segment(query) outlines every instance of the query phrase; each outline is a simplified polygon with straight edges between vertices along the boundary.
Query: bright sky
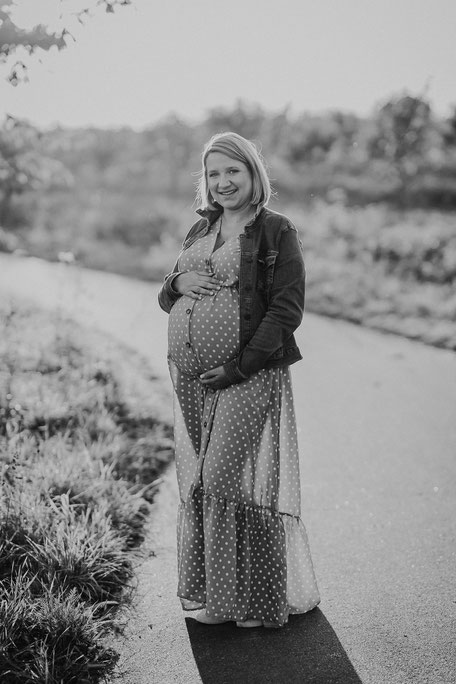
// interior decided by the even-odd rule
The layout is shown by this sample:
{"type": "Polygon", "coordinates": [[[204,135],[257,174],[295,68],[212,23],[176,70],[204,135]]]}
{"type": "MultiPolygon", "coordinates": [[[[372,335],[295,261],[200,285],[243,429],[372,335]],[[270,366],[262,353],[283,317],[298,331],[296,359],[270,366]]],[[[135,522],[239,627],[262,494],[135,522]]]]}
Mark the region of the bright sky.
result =
{"type": "MultiPolygon", "coordinates": [[[[44,55],[40,64],[36,58],[29,70],[30,82],[13,88],[1,77],[6,69],[0,69],[0,120],[6,113],[27,118],[41,127],[53,124],[145,127],[172,111],[189,120],[203,117],[208,109],[219,105],[233,105],[239,98],[277,112],[288,104],[293,112],[339,109],[367,115],[377,103],[406,90],[416,95],[425,89],[436,113],[445,115],[456,102],[456,1],[448,0],[133,0],[134,6],[117,8],[115,15],[100,12],[83,27],[76,26],[77,41],[66,50],[44,55]]],[[[17,22],[26,25],[55,20],[59,8],[84,4],[79,0],[17,0],[17,22]]]]}

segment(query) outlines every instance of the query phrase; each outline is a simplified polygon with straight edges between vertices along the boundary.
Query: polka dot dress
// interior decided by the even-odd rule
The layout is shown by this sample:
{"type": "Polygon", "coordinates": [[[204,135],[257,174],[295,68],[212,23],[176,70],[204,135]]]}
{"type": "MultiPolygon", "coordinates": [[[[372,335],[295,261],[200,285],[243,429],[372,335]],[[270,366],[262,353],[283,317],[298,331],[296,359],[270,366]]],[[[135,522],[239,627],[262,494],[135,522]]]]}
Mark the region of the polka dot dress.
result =
{"type": "Polygon", "coordinates": [[[182,253],[179,260],[179,270],[212,270],[223,286],[215,295],[196,300],[183,296],[174,304],[169,317],[169,364],[174,390],[176,465],[181,502],[178,517],[178,594],[185,609],[206,608],[208,616],[232,620],[260,619],[282,626],[290,614],[305,612],[315,607],[319,599],[305,528],[300,517],[300,490],[298,446],[290,375],[287,367],[259,371],[243,382],[219,391],[208,390],[198,381],[199,374],[233,359],[239,351],[239,299],[238,288],[240,249],[238,238],[230,239],[214,252],[220,225],[217,221],[207,234],[182,253]]]}

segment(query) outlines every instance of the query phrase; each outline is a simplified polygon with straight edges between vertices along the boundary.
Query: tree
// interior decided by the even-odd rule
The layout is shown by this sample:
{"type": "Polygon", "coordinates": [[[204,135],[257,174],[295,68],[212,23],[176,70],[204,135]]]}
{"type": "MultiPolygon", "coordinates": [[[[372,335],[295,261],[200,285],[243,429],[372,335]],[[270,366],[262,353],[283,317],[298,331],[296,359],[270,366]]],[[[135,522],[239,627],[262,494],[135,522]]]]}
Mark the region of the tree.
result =
{"type": "Polygon", "coordinates": [[[267,117],[262,108],[256,104],[251,104],[238,100],[233,108],[217,107],[210,110],[206,120],[206,124],[211,134],[226,131],[233,131],[248,139],[255,139],[261,136],[262,127],[267,117]]]}
{"type": "Polygon", "coordinates": [[[69,29],[72,21],[76,20],[82,24],[88,18],[93,10],[98,7],[104,7],[107,12],[114,12],[116,7],[130,5],[133,0],[87,0],[80,10],[72,13],[62,10],[62,29],[58,32],[49,31],[45,25],[41,24],[29,30],[17,26],[12,17],[15,4],[15,0],[0,0],[0,64],[9,63],[21,50],[25,55],[24,59],[17,59],[12,65],[7,78],[12,85],[16,85],[27,76],[27,57],[38,51],[46,51],[55,46],[60,50],[66,47],[68,38],[74,39],[69,29]]]}
{"type": "Polygon", "coordinates": [[[456,148],[456,105],[455,105],[451,114],[443,123],[443,139],[446,145],[453,148],[456,148]]]}
{"type": "Polygon", "coordinates": [[[307,114],[303,114],[291,123],[286,146],[286,157],[290,164],[295,167],[304,164],[316,163],[323,162],[338,139],[339,133],[339,124],[331,115],[319,116],[311,116],[307,114]]]}
{"type": "Polygon", "coordinates": [[[13,198],[29,190],[35,190],[44,186],[68,184],[69,180],[69,173],[61,163],[45,155],[41,146],[43,135],[37,129],[27,122],[15,118],[8,115],[0,131],[0,227],[6,227],[11,221],[11,210],[13,198]]]}
{"type": "MultiPolygon", "coordinates": [[[[28,190],[35,189],[54,182],[58,175],[66,181],[70,175],[62,164],[44,154],[40,144],[42,136],[32,125],[8,115],[0,130],[0,225],[9,223],[13,197],[28,190]]],[[[27,56],[56,47],[60,50],[65,48],[69,37],[74,38],[68,28],[75,19],[82,24],[97,7],[104,7],[107,12],[114,12],[116,6],[130,5],[133,0],[85,0],[78,11],[72,13],[62,7],[62,29],[58,32],[51,32],[43,23],[31,29],[20,28],[13,20],[16,0],[0,0],[0,64],[6,64],[15,58],[7,78],[12,85],[17,85],[27,74],[27,56]],[[22,52],[25,60],[17,58],[22,52]]]]}
{"type": "Polygon", "coordinates": [[[406,203],[409,185],[411,181],[418,173],[424,164],[429,145],[429,140],[432,126],[430,105],[424,98],[417,96],[404,95],[392,99],[382,106],[375,117],[374,131],[369,142],[369,147],[372,157],[385,160],[393,169],[397,176],[399,197],[402,203],[406,203]]]}

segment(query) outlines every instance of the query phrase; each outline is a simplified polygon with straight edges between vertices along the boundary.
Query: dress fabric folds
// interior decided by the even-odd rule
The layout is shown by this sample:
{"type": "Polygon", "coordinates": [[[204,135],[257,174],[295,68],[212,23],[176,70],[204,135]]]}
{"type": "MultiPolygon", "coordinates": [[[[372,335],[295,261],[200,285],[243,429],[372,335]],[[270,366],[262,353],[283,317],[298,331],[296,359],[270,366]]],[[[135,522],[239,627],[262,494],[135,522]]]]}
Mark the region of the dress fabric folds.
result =
{"type": "Polygon", "coordinates": [[[220,290],[197,301],[185,296],[179,298],[170,311],[168,360],[174,391],[176,465],[180,497],[178,516],[178,594],[185,609],[206,608],[208,616],[230,620],[260,619],[280,626],[286,623],[289,614],[309,611],[320,602],[306,532],[300,516],[300,486],[298,444],[289,367],[262,370],[240,383],[218,391],[209,390],[200,383],[199,375],[234,358],[239,353],[239,299],[238,288],[240,249],[238,238],[230,239],[214,251],[221,224],[218,220],[207,233],[179,255],[179,270],[212,271],[222,284],[220,290]]]}

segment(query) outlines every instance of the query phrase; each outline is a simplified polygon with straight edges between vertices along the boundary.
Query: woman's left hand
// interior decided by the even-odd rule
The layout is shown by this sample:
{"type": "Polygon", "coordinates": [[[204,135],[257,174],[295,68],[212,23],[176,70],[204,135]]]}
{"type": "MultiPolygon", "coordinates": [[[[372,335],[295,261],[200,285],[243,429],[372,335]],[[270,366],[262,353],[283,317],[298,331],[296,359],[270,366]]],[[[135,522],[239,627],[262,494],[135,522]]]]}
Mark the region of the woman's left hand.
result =
{"type": "Polygon", "coordinates": [[[200,375],[200,379],[203,385],[211,389],[217,390],[226,388],[231,384],[226,375],[223,366],[220,366],[204,373],[200,375]]]}

